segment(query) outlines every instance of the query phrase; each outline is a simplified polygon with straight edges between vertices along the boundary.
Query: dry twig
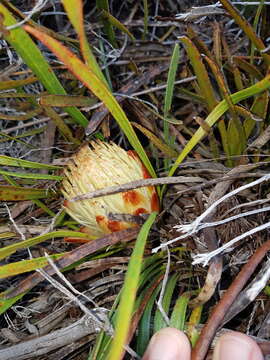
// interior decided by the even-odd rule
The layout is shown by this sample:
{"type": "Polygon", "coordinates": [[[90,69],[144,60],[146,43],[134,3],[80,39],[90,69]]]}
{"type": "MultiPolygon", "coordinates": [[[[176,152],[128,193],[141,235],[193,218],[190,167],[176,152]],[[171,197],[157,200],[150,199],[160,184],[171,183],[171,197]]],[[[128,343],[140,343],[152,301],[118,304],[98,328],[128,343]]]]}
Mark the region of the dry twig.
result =
{"type": "MultiPolygon", "coordinates": [[[[125,230],[113,233],[87,243],[73,250],[54,263],[60,270],[65,267],[69,266],[82,258],[98,250],[108,246],[113,245],[119,242],[127,242],[135,238],[138,233],[138,228],[130,228],[125,230]]],[[[19,283],[16,288],[12,289],[5,294],[5,298],[11,298],[31,289],[43,280],[43,277],[38,273],[34,273],[19,283]]],[[[48,275],[53,275],[56,271],[50,266],[46,266],[44,269],[48,275]]]]}
{"type": "Polygon", "coordinates": [[[266,254],[270,249],[270,239],[258,249],[244,266],[233,282],[228,289],[220,301],[215,307],[208,320],[202,330],[199,338],[192,352],[192,360],[203,360],[205,357],[210,344],[214,336],[224,317],[239,293],[242,290],[246,283],[266,254]]]}

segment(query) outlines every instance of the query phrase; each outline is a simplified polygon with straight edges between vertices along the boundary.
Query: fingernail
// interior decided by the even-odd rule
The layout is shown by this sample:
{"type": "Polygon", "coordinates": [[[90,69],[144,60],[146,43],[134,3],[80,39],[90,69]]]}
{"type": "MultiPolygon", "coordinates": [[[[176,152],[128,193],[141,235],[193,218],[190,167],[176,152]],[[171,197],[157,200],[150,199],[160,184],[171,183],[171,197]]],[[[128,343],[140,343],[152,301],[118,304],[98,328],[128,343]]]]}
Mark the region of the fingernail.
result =
{"type": "Polygon", "coordinates": [[[184,360],[190,360],[190,345],[188,340],[184,333],[176,329],[170,328],[165,328],[156,333],[152,338],[147,348],[147,350],[142,360],[179,360],[180,356],[184,360]]]}
{"type": "Polygon", "coordinates": [[[244,334],[236,332],[231,332],[221,336],[215,348],[213,356],[213,360],[263,360],[263,357],[259,347],[251,338],[244,334]]]}

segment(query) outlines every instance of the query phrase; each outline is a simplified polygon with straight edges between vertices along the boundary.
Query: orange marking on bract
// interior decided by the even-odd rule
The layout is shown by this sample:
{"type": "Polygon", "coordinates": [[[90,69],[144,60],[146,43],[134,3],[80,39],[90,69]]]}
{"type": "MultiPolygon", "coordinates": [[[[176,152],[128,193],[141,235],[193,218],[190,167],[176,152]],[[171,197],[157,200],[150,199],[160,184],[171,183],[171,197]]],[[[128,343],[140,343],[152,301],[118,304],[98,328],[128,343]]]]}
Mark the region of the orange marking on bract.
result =
{"type": "Polygon", "coordinates": [[[151,176],[146,168],[141,161],[136,152],[132,150],[128,150],[127,152],[129,156],[130,156],[136,160],[140,165],[142,169],[143,177],[143,178],[147,179],[145,178],[151,178],[151,176]]]}
{"type": "Polygon", "coordinates": [[[135,206],[139,204],[141,201],[141,197],[140,193],[135,190],[131,190],[131,191],[124,192],[122,195],[124,202],[130,203],[131,204],[135,206]]]}
{"type": "Polygon", "coordinates": [[[151,178],[151,176],[146,168],[143,164],[141,164],[143,176],[144,179],[151,178]]]}
{"type": "Polygon", "coordinates": [[[98,215],[96,217],[96,222],[99,224],[104,221],[104,216],[98,215]]]}
{"type": "Polygon", "coordinates": [[[120,230],[124,229],[123,224],[122,226],[121,222],[112,220],[109,220],[107,226],[108,224],[108,229],[112,232],[120,231],[120,230]]]}
{"type": "Polygon", "coordinates": [[[132,150],[129,150],[127,151],[128,155],[137,160],[138,160],[138,157],[136,152],[132,150]]]}
{"type": "Polygon", "coordinates": [[[134,211],[134,215],[138,215],[148,213],[148,211],[144,208],[139,208],[134,211]]]}
{"type": "Polygon", "coordinates": [[[69,206],[69,201],[68,200],[64,200],[63,205],[64,207],[68,208],[69,206]]]}
{"type": "Polygon", "coordinates": [[[158,213],[159,209],[159,200],[156,192],[154,192],[151,197],[151,210],[153,211],[157,211],[158,213]]]}

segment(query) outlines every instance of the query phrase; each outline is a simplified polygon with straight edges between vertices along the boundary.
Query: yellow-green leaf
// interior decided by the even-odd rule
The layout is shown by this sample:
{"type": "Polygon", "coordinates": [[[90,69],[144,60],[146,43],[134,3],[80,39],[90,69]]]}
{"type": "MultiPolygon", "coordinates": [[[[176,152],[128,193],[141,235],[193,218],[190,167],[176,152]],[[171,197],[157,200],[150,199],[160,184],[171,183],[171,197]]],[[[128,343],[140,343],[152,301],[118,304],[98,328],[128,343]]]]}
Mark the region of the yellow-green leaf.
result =
{"type": "Polygon", "coordinates": [[[120,105],[108,89],[104,84],[89,67],[82,62],[77,56],[59,42],[46,34],[39,31],[29,26],[25,26],[26,30],[33,35],[48,47],[52,51],[56,54],[59,59],[66,65],[71,72],[105,104],[118,123],[119,125],[138,154],[149,172],[153,177],[157,177],[147,155],[130,123],[120,105]]]}
{"type": "Polygon", "coordinates": [[[142,227],[138,235],[132,255],[129,264],[122,292],[119,306],[117,311],[116,320],[115,331],[108,358],[110,360],[120,359],[128,336],[129,328],[131,324],[132,316],[136,297],[136,293],[139,285],[140,275],[143,259],[144,250],[149,231],[158,213],[152,213],[148,218],[142,227]]]}
{"type": "Polygon", "coordinates": [[[9,201],[30,200],[50,197],[53,193],[47,189],[42,189],[30,188],[11,186],[0,186],[0,200],[3,201],[9,201]]]}
{"type": "Polygon", "coordinates": [[[89,235],[81,232],[70,231],[66,230],[58,230],[60,231],[55,231],[51,232],[38,236],[18,242],[0,249],[0,260],[12,254],[18,250],[33,246],[40,243],[53,238],[70,237],[74,237],[86,239],[89,239],[89,235]]]}
{"type": "MultiPolygon", "coordinates": [[[[36,45],[22,27],[18,27],[9,31],[5,31],[3,35],[5,40],[10,43],[23,60],[38,78],[39,80],[48,91],[53,94],[67,94],[51,68],[36,45]]],[[[76,108],[72,107],[69,107],[64,110],[69,113],[72,118],[79,124],[86,127],[88,123],[88,121],[82,113],[76,108]]],[[[4,5],[0,3],[0,13],[3,17],[3,25],[7,27],[16,24],[16,20],[4,5]]]]}
{"type": "MultiPolygon", "coordinates": [[[[258,94],[264,91],[270,87],[270,74],[264,78],[264,79],[257,83],[247,88],[237,92],[231,95],[231,99],[234,105],[238,103],[238,102],[243,100],[247,98],[258,94]]],[[[206,134],[206,133],[202,127],[200,127],[189,141],[179,156],[170,170],[168,176],[172,176],[176,170],[178,166],[185,158],[189,153],[198,143],[206,134]]],[[[220,102],[208,116],[205,121],[211,128],[217,121],[229,108],[227,102],[224,100],[220,102]]]]}
{"type": "Polygon", "coordinates": [[[136,40],[132,33],[128,30],[126,26],[124,25],[117,19],[107,11],[103,9],[101,12],[101,16],[107,19],[112,25],[116,27],[120,30],[128,35],[132,41],[134,41],[136,40]]]}
{"type": "MultiPolygon", "coordinates": [[[[37,258],[33,258],[28,260],[24,260],[7,264],[0,267],[0,279],[6,278],[12,276],[13,276],[38,269],[38,268],[42,268],[48,265],[48,261],[46,257],[39,257],[37,258]]],[[[48,256],[53,260],[56,260],[64,255],[64,253],[62,254],[56,254],[48,256]]]]}
{"type": "Polygon", "coordinates": [[[92,106],[97,103],[97,99],[84,96],[68,95],[44,95],[40,97],[39,101],[40,105],[44,106],[57,107],[75,106],[80,107],[87,107],[92,106]]]}
{"type": "Polygon", "coordinates": [[[172,148],[161,140],[154,134],[151,131],[137,123],[133,122],[132,123],[133,127],[134,126],[142,132],[150,141],[152,143],[162,152],[168,157],[170,158],[174,158],[177,157],[178,153],[172,148]]]}
{"type": "Polygon", "coordinates": [[[82,54],[86,63],[89,67],[102,82],[107,86],[107,82],[97,62],[89,44],[85,32],[84,27],[83,8],[83,4],[82,0],[62,0],[63,5],[72,24],[78,34],[82,54]]]}
{"type": "Polygon", "coordinates": [[[0,155],[0,165],[9,166],[20,167],[24,168],[41,169],[54,170],[61,169],[61,167],[59,166],[52,165],[39,163],[21,159],[11,157],[2,155],[0,155]]]}

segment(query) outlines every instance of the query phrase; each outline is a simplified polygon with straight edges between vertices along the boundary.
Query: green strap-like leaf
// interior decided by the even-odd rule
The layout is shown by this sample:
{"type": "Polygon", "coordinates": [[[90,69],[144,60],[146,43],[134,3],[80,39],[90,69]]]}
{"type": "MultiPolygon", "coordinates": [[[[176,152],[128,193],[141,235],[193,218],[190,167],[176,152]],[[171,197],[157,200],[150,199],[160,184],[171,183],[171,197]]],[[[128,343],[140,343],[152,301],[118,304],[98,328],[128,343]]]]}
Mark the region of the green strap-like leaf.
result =
{"type": "Polygon", "coordinates": [[[52,180],[61,181],[63,178],[63,176],[52,175],[46,174],[26,173],[16,172],[0,170],[0,174],[5,175],[21,178],[35,179],[48,180],[52,180]]]}
{"type": "MultiPolygon", "coordinates": [[[[38,78],[39,80],[48,91],[53,94],[67,94],[51,68],[36,45],[22,27],[18,27],[14,29],[4,32],[4,37],[7,42],[10,43],[23,60],[38,78]]],[[[85,127],[88,125],[88,121],[78,109],[74,107],[68,107],[64,110],[68,112],[77,123],[85,127]]],[[[15,19],[4,5],[0,3],[0,13],[3,17],[3,25],[7,27],[16,24],[16,20],[15,19]]]]}
{"type": "Polygon", "coordinates": [[[20,167],[24,168],[41,169],[54,170],[61,169],[61,167],[59,166],[52,165],[39,163],[20,159],[2,155],[0,155],[0,165],[9,166],[20,167]]]}
{"type": "Polygon", "coordinates": [[[47,189],[43,189],[29,188],[13,186],[0,186],[0,200],[3,201],[11,201],[30,200],[43,198],[47,198],[53,195],[51,191],[47,189]]]}
{"type": "Polygon", "coordinates": [[[21,249],[36,245],[49,239],[63,237],[76,237],[85,239],[89,239],[89,235],[85,234],[86,233],[72,231],[64,230],[58,230],[60,231],[55,231],[38,236],[18,242],[0,249],[0,260],[12,254],[18,250],[21,249]]]}
{"type": "Polygon", "coordinates": [[[80,43],[81,51],[84,59],[86,63],[89,67],[103,83],[107,86],[106,80],[97,62],[89,44],[87,38],[84,28],[83,7],[83,0],[62,0],[62,2],[69,18],[78,35],[80,43]]]}
{"type": "Polygon", "coordinates": [[[116,320],[115,331],[108,358],[110,360],[120,359],[128,335],[128,331],[131,323],[132,313],[134,307],[137,289],[138,289],[139,281],[143,260],[144,250],[149,231],[158,213],[152,213],[148,218],[142,227],[139,233],[129,264],[122,292],[116,320]]]}
{"type": "MultiPolygon", "coordinates": [[[[270,87],[270,74],[262,80],[254,85],[235,93],[231,95],[232,104],[236,104],[241,101],[247,98],[258,94],[264,91],[270,87]]],[[[169,172],[168,176],[173,176],[178,166],[198,143],[206,134],[206,133],[202,127],[200,127],[193,136],[182,151],[172,167],[169,172]]],[[[220,102],[208,116],[205,121],[208,125],[212,127],[217,121],[229,108],[227,102],[224,100],[220,102]]]]}
{"type": "MultiPolygon", "coordinates": [[[[12,276],[13,276],[38,269],[38,268],[42,268],[48,265],[48,261],[46,257],[42,257],[34,258],[28,260],[24,260],[7,264],[0,267],[0,279],[6,278],[12,276]]],[[[49,256],[52,260],[56,260],[64,255],[65,254],[55,254],[49,256]]]]}
{"type": "Polygon", "coordinates": [[[39,31],[29,26],[25,26],[26,30],[33,35],[48,47],[67,67],[71,72],[105,104],[118,123],[121,128],[127,137],[130,143],[134,148],[140,157],[152,177],[157,177],[147,155],[136,134],[120,105],[102,81],[97,77],[95,73],[67,48],[57,41],[46,34],[39,31]]]}

